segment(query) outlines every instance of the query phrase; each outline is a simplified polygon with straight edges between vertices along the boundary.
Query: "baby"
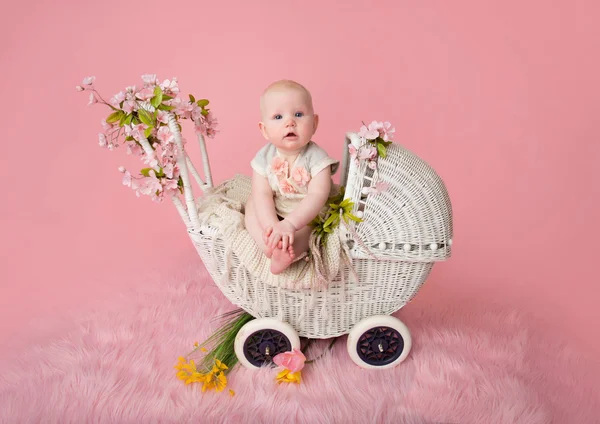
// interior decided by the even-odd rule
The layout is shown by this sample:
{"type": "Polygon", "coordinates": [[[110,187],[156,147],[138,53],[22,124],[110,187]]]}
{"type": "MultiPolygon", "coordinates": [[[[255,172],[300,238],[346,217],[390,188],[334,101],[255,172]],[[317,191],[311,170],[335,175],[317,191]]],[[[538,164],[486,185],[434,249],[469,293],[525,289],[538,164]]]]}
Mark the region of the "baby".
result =
{"type": "Polygon", "coordinates": [[[314,114],[311,94],[301,85],[293,81],[283,80],[271,84],[263,93],[260,100],[261,121],[258,128],[268,142],[257,154],[251,163],[253,169],[252,190],[245,209],[245,225],[251,236],[271,261],[271,273],[276,274],[283,272],[294,260],[296,256],[308,250],[309,238],[312,228],[309,224],[325,206],[328,198],[333,192],[332,175],[338,170],[339,162],[329,157],[327,153],[311,140],[318,126],[318,115],[314,114]]]}

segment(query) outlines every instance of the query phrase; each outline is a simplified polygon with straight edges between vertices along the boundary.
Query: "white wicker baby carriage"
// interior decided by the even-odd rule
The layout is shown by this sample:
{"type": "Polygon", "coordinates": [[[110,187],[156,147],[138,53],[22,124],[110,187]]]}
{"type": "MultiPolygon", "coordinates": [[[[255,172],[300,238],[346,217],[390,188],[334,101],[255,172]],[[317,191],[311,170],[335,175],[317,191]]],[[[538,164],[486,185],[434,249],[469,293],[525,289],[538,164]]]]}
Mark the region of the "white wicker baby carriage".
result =
{"type": "MultiPolygon", "coordinates": [[[[202,224],[198,219],[197,206],[207,198],[194,199],[188,175],[188,168],[209,197],[213,190],[208,157],[203,137],[199,137],[206,181],[202,181],[183,148],[177,125],[172,118],[169,126],[181,148],[182,156],[178,161],[183,179],[187,211],[180,205],[176,205],[186,224],[189,235],[212,278],[229,300],[256,318],[245,325],[237,335],[235,349],[240,363],[247,367],[259,367],[279,353],[300,347],[300,337],[323,339],[348,334],[348,351],[354,363],[366,368],[389,368],[405,360],[411,348],[411,336],[405,324],[390,315],[410,301],[428,277],[434,263],[450,257],[453,231],[451,203],[443,182],[430,166],[409,151],[396,144],[389,145],[387,157],[378,159],[379,178],[391,184],[385,192],[372,196],[365,189],[373,184],[373,171],[363,162],[352,161],[348,153],[348,144],[352,143],[358,148],[361,141],[357,134],[348,133],[344,140],[341,182],[346,188],[345,197],[354,200],[354,213],[365,221],[354,225],[354,235],[345,230],[341,236],[342,243],[347,243],[358,282],[348,268],[343,268],[326,289],[290,289],[278,287],[255,278],[225,244],[218,229],[209,223],[202,224]]],[[[233,196],[243,200],[250,194],[250,177],[237,176],[220,185],[221,193],[231,191],[233,196]]]]}

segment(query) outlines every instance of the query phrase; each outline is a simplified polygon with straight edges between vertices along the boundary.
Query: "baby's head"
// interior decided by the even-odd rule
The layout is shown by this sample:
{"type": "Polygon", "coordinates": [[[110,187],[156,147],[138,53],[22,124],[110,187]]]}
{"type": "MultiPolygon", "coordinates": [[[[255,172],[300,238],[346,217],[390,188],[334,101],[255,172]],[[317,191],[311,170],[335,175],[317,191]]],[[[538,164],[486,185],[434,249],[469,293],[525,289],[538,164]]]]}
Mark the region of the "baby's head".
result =
{"type": "Polygon", "coordinates": [[[264,137],[284,153],[295,154],[309,143],[318,126],[318,115],[314,114],[311,94],[307,89],[297,82],[286,80],[281,80],[271,84],[263,93],[260,100],[261,120],[259,127],[264,137]]]}

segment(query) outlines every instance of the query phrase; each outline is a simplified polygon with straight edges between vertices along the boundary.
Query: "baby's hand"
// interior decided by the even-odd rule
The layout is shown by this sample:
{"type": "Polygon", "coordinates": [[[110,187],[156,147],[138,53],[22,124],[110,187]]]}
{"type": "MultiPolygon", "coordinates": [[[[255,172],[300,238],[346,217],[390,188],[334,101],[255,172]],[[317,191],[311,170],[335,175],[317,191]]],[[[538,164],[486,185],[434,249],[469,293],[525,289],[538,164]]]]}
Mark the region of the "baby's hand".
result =
{"type": "Polygon", "coordinates": [[[294,240],[294,236],[296,229],[290,222],[284,219],[284,220],[277,223],[271,227],[267,228],[265,233],[266,243],[270,248],[275,249],[281,240],[283,250],[287,250],[288,246],[293,245],[294,240]]]}

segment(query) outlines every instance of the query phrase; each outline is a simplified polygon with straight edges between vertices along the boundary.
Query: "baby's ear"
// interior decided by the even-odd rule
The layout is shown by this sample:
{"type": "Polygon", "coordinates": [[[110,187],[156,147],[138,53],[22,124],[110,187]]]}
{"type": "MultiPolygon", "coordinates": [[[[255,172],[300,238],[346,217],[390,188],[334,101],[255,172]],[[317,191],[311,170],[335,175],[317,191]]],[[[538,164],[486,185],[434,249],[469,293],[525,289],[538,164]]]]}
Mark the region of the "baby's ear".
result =
{"type": "Polygon", "coordinates": [[[314,124],[313,133],[315,133],[318,127],[319,121],[319,116],[318,114],[314,114],[314,124]]]}
{"type": "Polygon", "coordinates": [[[259,129],[261,132],[263,136],[266,140],[269,140],[268,133],[266,132],[266,128],[263,122],[259,122],[258,125],[259,129]]]}

